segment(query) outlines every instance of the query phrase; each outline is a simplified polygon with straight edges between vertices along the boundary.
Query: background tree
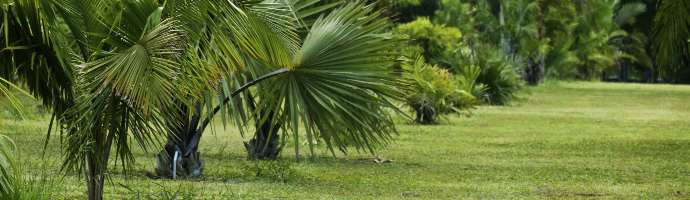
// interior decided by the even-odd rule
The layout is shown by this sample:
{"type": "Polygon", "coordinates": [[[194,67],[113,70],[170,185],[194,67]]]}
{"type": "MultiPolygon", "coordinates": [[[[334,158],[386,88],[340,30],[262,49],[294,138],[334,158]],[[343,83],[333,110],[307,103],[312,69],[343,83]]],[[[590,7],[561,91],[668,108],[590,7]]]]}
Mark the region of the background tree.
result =
{"type": "MultiPolygon", "coordinates": [[[[422,52],[429,63],[446,69],[455,76],[465,77],[464,70],[473,65],[478,67],[482,70],[477,78],[476,83],[488,86],[480,95],[482,100],[491,104],[500,105],[507,104],[516,97],[521,85],[519,78],[522,65],[525,55],[535,55],[538,48],[543,48],[544,44],[533,42],[536,36],[529,40],[523,40],[531,43],[511,42],[512,48],[516,51],[508,54],[500,53],[502,58],[496,57],[500,54],[495,52],[498,46],[504,49],[501,40],[502,33],[514,34],[506,30],[516,30],[515,27],[501,26],[494,10],[494,6],[500,2],[479,1],[475,2],[442,1],[442,7],[437,10],[434,20],[428,20],[422,16],[416,20],[407,24],[400,24],[392,32],[406,35],[411,38],[409,56],[422,52]],[[525,54],[525,52],[532,52],[533,49],[535,53],[525,54]],[[521,51],[517,51],[517,47],[521,47],[521,51]]],[[[513,19],[520,18],[520,13],[516,12],[513,19]]],[[[529,30],[524,28],[520,30],[529,30]]]]}
{"type": "Polygon", "coordinates": [[[477,98],[487,88],[481,84],[476,84],[476,80],[481,72],[481,68],[473,66],[469,66],[464,69],[464,75],[460,77],[456,77],[439,67],[427,65],[424,59],[421,55],[416,55],[417,58],[412,65],[404,65],[404,69],[410,71],[406,78],[413,80],[412,86],[408,88],[405,104],[416,116],[413,122],[424,124],[435,124],[440,122],[439,118],[443,117],[445,114],[454,113],[460,114],[469,111],[482,100],[477,98]]]}
{"type": "Polygon", "coordinates": [[[687,66],[688,56],[690,49],[690,44],[687,43],[690,38],[690,2],[679,0],[659,0],[657,4],[658,5],[654,21],[653,34],[655,55],[659,71],[665,73],[673,73],[684,68],[680,66],[687,66]]]}

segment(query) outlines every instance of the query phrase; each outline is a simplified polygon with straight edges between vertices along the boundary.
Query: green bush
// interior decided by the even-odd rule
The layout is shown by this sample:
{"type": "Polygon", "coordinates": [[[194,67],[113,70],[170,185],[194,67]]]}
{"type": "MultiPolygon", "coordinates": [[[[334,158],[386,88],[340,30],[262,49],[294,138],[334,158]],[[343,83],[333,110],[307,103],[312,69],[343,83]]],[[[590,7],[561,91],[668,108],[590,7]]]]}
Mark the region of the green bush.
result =
{"type": "Polygon", "coordinates": [[[462,110],[468,110],[472,108],[479,102],[471,93],[483,90],[483,86],[477,88],[474,80],[478,74],[479,70],[472,70],[475,74],[462,77],[458,79],[444,69],[438,67],[425,64],[424,58],[418,55],[416,60],[412,66],[406,66],[406,70],[410,72],[405,76],[414,82],[406,91],[405,105],[416,115],[415,121],[417,123],[429,124],[438,123],[438,117],[450,113],[462,113],[462,110]]]}
{"type": "Polygon", "coordinates": [[[524,62],[515,59],[508,56],[504,56],[502,48],[481,47],[475,50],[474,55],[467,51],[461,50],[451,53],[447,53],[436,59],[436,62],[449,66],[448,70],[456,74],[462,75],[466,74],[465,69],[469,65],[477,66],[481,69],[481,73],[477,76],[476,83],[486,86],[486,90],[481,93],[477,97],[492,105],[506,105],[517,98],[524,82],[520,73],[522,70],[520,66],[524,66],[524,62]]]}
{"type": "Polygon", "coordinates": [[[459,29],[452,27],[447,27],[443,25],[439,25],[432,23],[427,17],[421,17],[410,23],[400,25],[392,31],[395,34],[405,35],[409,37],[410,41],[410,49],[407,55],[410,56],[419,54],[423,55],[426,60],[430,60],[433,58],[448,52],[452,52],[462,41],[462,34],[459,29]]]}
{"type": "MultiPolygon", "coordinates": [[[[482,74],[482,70],[479,66],[469,65],[471,66],[466,66],[461,69],[462,73],[461,72],[461,77],[458,81],[458,87],[462,90],[467,92],[474,97],[473,101],[468,104],[472,106],[470,107],[474,109],[474,105],[482,103],[485,98],[486,91],[490,88],[482,83],[477,82],[478,77],[482,74]]],[[[470,109],[467,110],[470,111],[470,109]]]]}
{"type": "Polygon", "coordinates": [[[490,55],[478,56],[479,65],[482,69],[482,73],[478,77],[476,82],[484,84],[489,88],[486,91],[486,98],[488,99],[488,103],[492,105],[506,105],[517,98],[521,88],[524,82],[520,74],[521,70],[520,66],[525,66],[513,59],[504,57],[500,50],[495,50],[490,55]]]}

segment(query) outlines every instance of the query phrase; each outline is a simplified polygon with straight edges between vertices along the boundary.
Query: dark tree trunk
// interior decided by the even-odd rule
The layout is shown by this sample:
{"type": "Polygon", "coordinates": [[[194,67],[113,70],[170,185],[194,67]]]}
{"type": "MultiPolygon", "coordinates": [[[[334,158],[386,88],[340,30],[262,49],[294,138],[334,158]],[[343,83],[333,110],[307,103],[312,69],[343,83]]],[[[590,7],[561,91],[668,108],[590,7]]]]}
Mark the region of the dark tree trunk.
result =
{"type": "Polygon", "coordinates": [[[540,59],[538,67],[539,69],[538,81],[546,81],[545,63],[545,58],[544,54],[540,53],[539,54],[540,59]]]}
{"type": "Polygon", "coordinates": [[[624,72],[624,80],[626,83],[629,79],[630,81],[630,72],[632,67],[631,67],[630,63],[625,63],[623,64],[624,72]]]}
{"type": "Polygon", "coordinates": [[[86,151],[86,167],[84,170],[87,183],[87,188],[89,200],[103,200],[103,191],[105,180],[105,174],[107,170],[107,161],[109,157],[111,147],[114,134],[110,133],[107,138],[104,142],[100,147],[101,160],[94,156],[92,151],[86,151]]]}
{"type": "Polygon", "coordinates": [[[618,82],[624,82],[624,74],[623,76],[624,72],[623,65],[618,61],[616,61],[617,75],[618,82]]]}
{"type": "Polygon", "coordinates": [[[651,46],[652,54],[651,69],[647,69],[650,73],[650,79],[647,80],[648,83],[653,83],[657,82],[658,78],[657,58],[657,51],[654,44],[655,44],[654,38],[652,33],[651,30],[647,30],[647,34],[646,34],[650,39],[650,44],[653,44],[649,46],[651,46]]]}
{"type": "MultiPolygon", "coordinates": [[[[166,121],[166,124],[170,130],[167,143],[163,150],[156,156],[158,166],[155,171],[157,173],[147,173],[150,177],[155,178],[163,177],[168,178],[175,178],[179,177],[184,178],[197,177],[203,174],[205,162],[200,160],[200,153],[198,149],[199,142],[205,128],[209,125],[210,121],[221,109],[220,105],[214,108],[211,115],[201,122],[201,103],[197,103],[195,110],[189,111],[190,108],[182,103],[179,103],[180,108],[181,124],[176,124],[166,121]]],[[[280,127],[279,123],[274,126],[273,134],[265,129],[271,130],[271,128],[257,127],[257,135],[261,135],[262,137],[255,136],[255,140],[261,141],[261,138],[267,138],[269,144],[276,144],[271,151],[280,153],[277,131],[280,127]],[[272,134],[276,137],[268,136],[272,134]]],[[[241,87],[234,92],[220,103],[227,104],[231,98],[236,98],[237,95],[248,88],[262,81],[274,76],[285,73],[290,72],[289,69],[283,68],[267,74],[252,81],[241,87]]],[[[262,143],[249,141],[257,147],[262,143]]],[[[270,122],[273,116],[271,112],[268,121],[270,122]]],[[[266,147],[266,139],[262,145],[266,147]]],[[[254,109],[253,103],[251,108],[254,109]]],[[[274,154],[268,153],[269,156],[274,154]]],[[[276,159],[274,155],[272,159],[276,159]]]]}
{"type": "MultiPolygon", "coordinates": [[[[250,157],[261,160],[266,159],[275,160],[280,153],[281,150],[278,132],[282,125],[278,122],[273,124],[275,115],[274,112],[269,112],[267,116],[264,110],[261,110],[259,116],[255,120],[255,125],[256,131],[252,139],[248,142],[244,142],[245,147],[250,157]],[[266,117],[265,122],[260,120],[266,117]]],[[[247,98],[251,99],[249,105],[252,111],[257,109],[252,95],[248,95],[247,98]]]]}
{"type": "Polygon", "coordinates": [[[432,107],[427,107],[423,106],[417,109],[415,122],[417,123],[426,124],[432,124],[436,123],[435,118],[436,114],[436,110],[432,107]]]}
{"type": "MultiPolygon", "coordinates": [[[[541,3],[540,1],[540,6],[541,10],[539,18],[538,38],[539,40],[543,39],[545,32],[545,19],[548,15],[549,1],[542,1],[541,3]]],[[[536,81],[534,84],[536,85],[539,81],[544,80],[544,82],[546,77],[545,74],[545,56],[541,53],[539,53],[538,71],[539,72],[535,74],[536,81]]]]}
{"type": "Polygon", "coordinates": [[[531,58],[528,58],[527,66],[525,72],[525,78],[527,82],[531,85],[537,85],[540,79],[541,70],[541,66],[538,64],[530,57],[531,58]]]}
{"type": "MultiPolygon", "coordinates": [[[[258,122],[261,119],[257,119],[256,128],[256,132],[253,138],[248,142],[244,142],[246,149],[250,156],[256,159],[266,159],[275,160],[280,153],[282,149],[280,146],[280,142],[278,132],[280,130],[281,124],[280,123],[272,124],[274,116],[273,112],[268,114],[266,121],[262,124],[258,122]]],[[[262,110],[259,118],[263,118],[265,113],[262,110]]]]}
{"type": "Polygon", "coordinates": [[[198,147],[200,139],[204,130],[210,121],[207,118],[204,122],[200,124],[201,115],[200,117],[201,104],[199,102],[196,109],[191,112],[187,106],[180,104],[181,108],[180,113],[183,119],[182,124],[175,126],[169,122],[165,122],[170,130],[168,136],[168,140],[164,148],[160,153],[156,155],[158,167],[155,171],[158,177],[172,178],[176,179],[181,178],[191,178],[200,176],[203,173],[205,162],[200,160],[200,154],[198,151],[198,147]]]}
{"type": "Polygon", "coordinates": [[[653,73],[651,83],[656,83],[658,82],[659,74],[658,67],[655,63],[653,66],[653,73]]]}

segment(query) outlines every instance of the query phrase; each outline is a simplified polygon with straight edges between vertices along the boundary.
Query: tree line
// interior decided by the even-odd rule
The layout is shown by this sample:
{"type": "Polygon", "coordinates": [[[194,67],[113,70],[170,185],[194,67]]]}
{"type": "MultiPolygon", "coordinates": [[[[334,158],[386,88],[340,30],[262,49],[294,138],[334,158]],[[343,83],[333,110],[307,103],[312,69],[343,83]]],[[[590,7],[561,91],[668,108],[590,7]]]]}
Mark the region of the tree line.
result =
{"type": "Polygon", "coordinates": [[[533,84],[550,79],[578,79],[589,80],[597,78],[606,81],[636,81],[641,82],[690,83],[688,65],[688,40],[690,2],[680,0],[497,0],[478,1],[474,0],[388,0],[396,15],[398,26],[402,26],[402,32],[414,39],[413,43],[429,62],[451,70],[470,64],[480,54],[502,53],[506,57],[520,65],[520,73],[529,84],[533,84]]]}

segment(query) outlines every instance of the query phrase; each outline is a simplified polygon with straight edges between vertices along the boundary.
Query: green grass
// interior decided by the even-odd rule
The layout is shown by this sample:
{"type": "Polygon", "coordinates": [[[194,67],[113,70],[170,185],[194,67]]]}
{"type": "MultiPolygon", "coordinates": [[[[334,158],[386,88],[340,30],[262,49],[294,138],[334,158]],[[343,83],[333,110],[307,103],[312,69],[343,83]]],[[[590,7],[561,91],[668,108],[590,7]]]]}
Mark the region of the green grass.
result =
{"type": "MultiPolygon", "coordinates": [[[[550,83],[544,86],[527,88],[532,93],[529,98],[512,106],[480,106],[471,118],[452,116],[442,125],[413,125],[400,122],[398,126],[400,134],[388,148],[378,151],[377,156],[393,160],[392,164],[370,162],[374,156],[352,150],[348,155],[339,154],[334,158],[320,145],[313,159],[306,159],[308,146],[300,146],[300,163],[295,163],[294,146],[287,146],[282,156],[283,162],[290,162],[297,174],[286,183],[272,179],[250,177],[244,174],[252,164],[246,160],[242,141],[247,141],[234,128],[224,131],[220,123],[216,123],[216,133],[206,133],[201,142],[202,158],[207,162],[205,176],[199,180],[183,181],[151,180],[141,175],[124,176],[116,168],[111,184],[106,186],[106,199],[131,198],[138,190],[140,195],[156,195],[164,191],[197,191],[186,195],[204,198],[228,198],[347,199],[358,198],[371,199],[408,197],[426,199],[471,198],[604,198],[627,199],[690,198],[690,86],[597,83],[575,82],[571,83],[550,83]],[[127,185],[134,193],[120,185],[127,185]]],[[[59,169],[59,136],[53,136],[46,159],[40,159],[48,118],[44,117],[18,122],[5,117],[0,132],[15,140],[21,151],[23,162],[31,165],[44,164],[51,165],[55,174],[59,169]]],[[[83,179],[70,172],[59,189],[63,193],[55,197],[83,198],[85,189],[83,179]]],[[[137,167],[152,169],[155,165],[152,154],[136,149],[137,167]]]]}

